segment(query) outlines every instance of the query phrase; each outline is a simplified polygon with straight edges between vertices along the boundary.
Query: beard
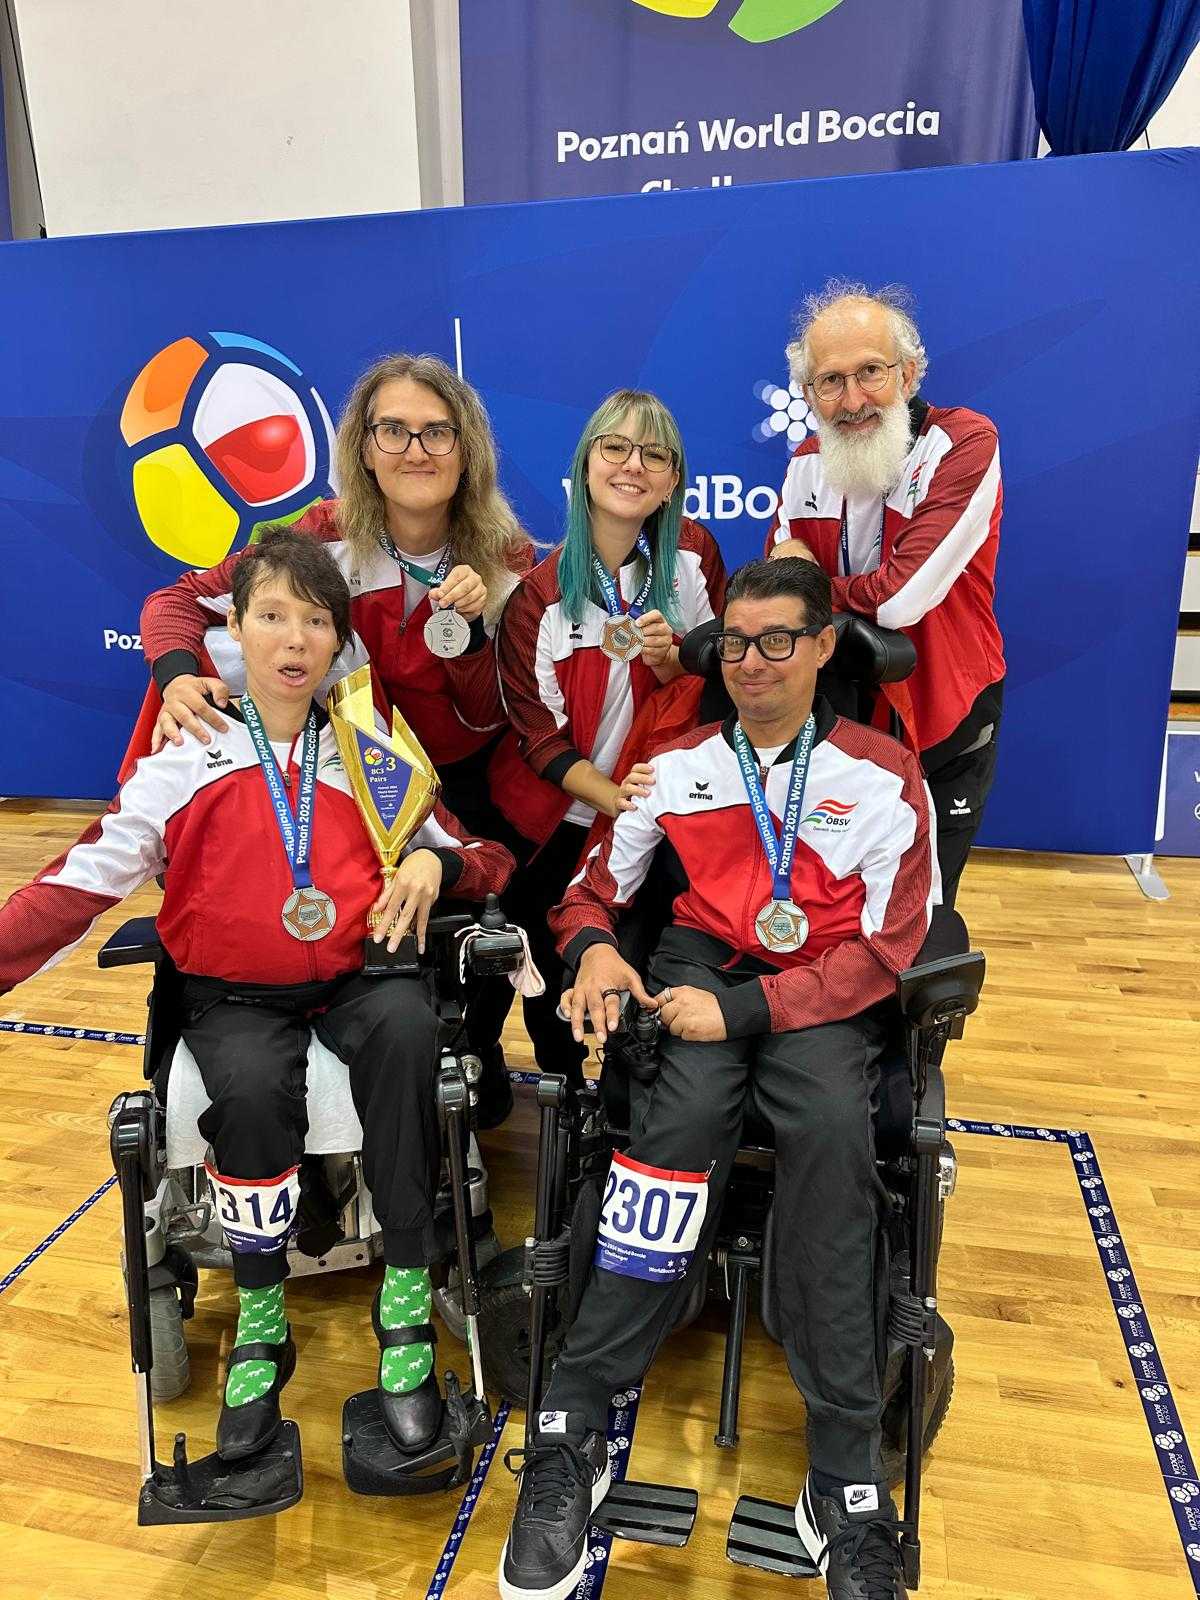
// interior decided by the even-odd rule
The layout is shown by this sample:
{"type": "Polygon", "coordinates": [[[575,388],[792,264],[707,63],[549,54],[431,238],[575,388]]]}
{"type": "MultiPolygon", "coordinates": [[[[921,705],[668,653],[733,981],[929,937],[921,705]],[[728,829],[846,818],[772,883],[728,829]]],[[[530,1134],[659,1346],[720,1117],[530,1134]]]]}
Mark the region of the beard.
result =
{"type": "Polygon", "coordinates": [[[907,402],[899,398],[885,407],[864,404],[858,411],[839,410],[832,419],[816,416],[821,458],[826,478],[834,489],[846,497],[867,495],[885,497],[899,481],[905,460],[911,447],[911,423],[907,402]],[[881,423],[865,437],[850,433],[838,426],[841,421],[863,419],[878,415],[881,423]]]}

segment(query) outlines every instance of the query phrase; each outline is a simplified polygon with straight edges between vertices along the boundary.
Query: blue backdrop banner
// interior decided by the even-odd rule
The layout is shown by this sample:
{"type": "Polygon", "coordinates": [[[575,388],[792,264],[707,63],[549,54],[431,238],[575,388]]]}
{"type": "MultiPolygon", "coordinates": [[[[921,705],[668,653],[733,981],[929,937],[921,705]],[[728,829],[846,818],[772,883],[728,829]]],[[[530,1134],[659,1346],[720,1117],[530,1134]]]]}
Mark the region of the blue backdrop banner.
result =
{"type": "Polygon", "coordinates": [[[991,844],[1109,853],[1152,849],[1172,656],[1200,423],[1200,367],[1185,358],[1200,320],[1199,152],[1130,153],[681,194],[4,245],[0,250],[0,549],[4,578],[0,599],[0,793],[107,797],[148,677],[136,634],[144,594],[247,540],[257,522],[294,511],[329,487],[328,423],[358,372],[386,349],[434,350],[453,360],[458,334],[466,375],[483,390],[501,444],[503,481],[533,534],[552,542],[561,534],[564,476],[582,423],[603,394],[625,383],[656,389],[678,411],[693,475],[686,508],[711,526],[731,566],[760,551],[793,440],[809,428],[804,403],[789,391],[783,351],[796,302],[832,273],[911,284],[932,363],[923,389],[933,403],[973,406],[997,421],[1005,480],[998,605],[1010,666],[999,770],[982,837],[991,844]]]}
{"type": "Polygon", "coordinates": [[[474,203],[676,189],[1013,159],[1035,154],[1037,133],[1020,0],[911,0],[889,5],[867,0],[459,0],[465,199],[474,203]]]}

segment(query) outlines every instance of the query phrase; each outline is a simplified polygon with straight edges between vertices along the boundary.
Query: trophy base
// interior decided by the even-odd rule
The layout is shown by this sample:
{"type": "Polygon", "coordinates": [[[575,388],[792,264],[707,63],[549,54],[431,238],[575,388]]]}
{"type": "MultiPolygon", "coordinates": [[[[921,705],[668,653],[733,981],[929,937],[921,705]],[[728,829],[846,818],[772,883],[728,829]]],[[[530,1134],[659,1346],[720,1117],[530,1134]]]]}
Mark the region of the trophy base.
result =
{"type": "Polygon", "coordinates": [[[421,963],[415,936],[409,933],[402,939],[394,952],[389,950],[386,942],[376,943],[372,935],[365,940],[363,971],[364,977],[415,976],[421,972],[421,963]]]}

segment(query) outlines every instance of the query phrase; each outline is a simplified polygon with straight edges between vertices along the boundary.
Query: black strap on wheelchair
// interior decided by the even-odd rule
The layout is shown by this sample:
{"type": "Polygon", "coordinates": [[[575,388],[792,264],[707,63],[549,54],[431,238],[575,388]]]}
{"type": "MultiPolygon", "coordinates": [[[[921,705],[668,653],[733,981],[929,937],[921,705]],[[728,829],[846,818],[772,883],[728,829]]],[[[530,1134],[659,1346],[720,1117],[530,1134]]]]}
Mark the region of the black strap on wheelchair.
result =
{"type": "Polygon", "coordinates": [[[907,1292],[893,1292],[889,1306],[888,1335],[906,1345],[931,1347],[933,1341],[935,1312],[926,1308],[921,1299],[907,1292]]]}
{"type": "Polygon", "coordinates": [[[228,1364],[230,1368],[242,1362],[257,1361],[270,1362],[280,1367],[286,1347],[286,1341],[276,1344],[258,1341],[235,1346],[230,1353],[228,1364]]]}
{"type": "Polygon", "coordinates": [[[381,1349],[387,1349],[403,1347],[418,1343],[436,1344],[437,1336],[435,1328],[429,1322],[415,1325],[389,1329],[377,1328],[376,1333],[381,1349]]]}
{"type": "Polygon", "coordinates": [[[523,1281],[527,1287],[556,1287],[567,1283],[569,1279],[571,1232],[568,1226],[552,1239],[527,1243],[525,1248],[523,1281]]]}

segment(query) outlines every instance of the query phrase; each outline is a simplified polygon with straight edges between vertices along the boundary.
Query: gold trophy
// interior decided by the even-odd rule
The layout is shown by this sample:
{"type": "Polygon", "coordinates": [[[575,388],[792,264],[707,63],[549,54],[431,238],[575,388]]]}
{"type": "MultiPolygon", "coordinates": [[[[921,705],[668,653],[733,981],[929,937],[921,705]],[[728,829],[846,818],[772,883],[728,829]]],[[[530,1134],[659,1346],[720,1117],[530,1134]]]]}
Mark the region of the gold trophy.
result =
{"type": "MultiPolygon", "coordinates": [[[[370,666],[362,666],[333,685],[326,700],[331,723],[352,794],[369,837],[381,862],[384,887],[390,886],[405,845],[429,815],[442,788],[435,769],[406,722],[393,707],[390,736],[379,731],[372,692],[370,666]]],[[[415,958],[407,937],[394,953],[370,937],[365,942],[364,973],[371,976],[412,971],[415,958]]],[[[379,925],[380,915],[372,910],[367,925],[373,932],[379,925]]]]}

